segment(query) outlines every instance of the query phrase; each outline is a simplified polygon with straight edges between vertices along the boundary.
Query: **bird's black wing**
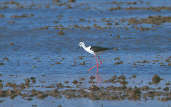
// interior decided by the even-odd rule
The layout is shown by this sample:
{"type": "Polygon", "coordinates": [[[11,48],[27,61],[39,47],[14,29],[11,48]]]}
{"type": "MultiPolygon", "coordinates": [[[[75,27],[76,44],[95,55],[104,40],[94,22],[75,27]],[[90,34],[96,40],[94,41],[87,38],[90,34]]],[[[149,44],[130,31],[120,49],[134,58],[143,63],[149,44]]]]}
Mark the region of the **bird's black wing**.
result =
{"type": "Polygon", "coordinates": [[[96,46],[92,46],[90,49],[95,52],[98,52],[108,50],[112,48],[108,48],[96,46]]]}

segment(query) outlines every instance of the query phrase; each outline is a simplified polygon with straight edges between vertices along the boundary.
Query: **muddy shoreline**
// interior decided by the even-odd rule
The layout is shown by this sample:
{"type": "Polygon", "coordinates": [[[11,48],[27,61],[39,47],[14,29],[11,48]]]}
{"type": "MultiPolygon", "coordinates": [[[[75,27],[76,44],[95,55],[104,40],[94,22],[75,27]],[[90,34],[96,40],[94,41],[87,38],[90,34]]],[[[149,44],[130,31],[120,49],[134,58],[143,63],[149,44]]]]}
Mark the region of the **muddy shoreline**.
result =
{"type": "MultiPolygon", "coordinates": [[[[138,80],[144,85],[138,86],[136,82],[136,75],[134,75],[127,77],[125,75],[121,75],[117,76],[118,75],[111,76],[111,78],[102,81],[98,74],[94,75],[96,76],[89,76],[89,78],[85,78],[83,77],[78,80],[68,81],[68,80],[61,82],[54,83],[50,85],[47,84],[46,80],[44,80],[45,82],[40,83],[36,83],[37,79],[35,77],[25,78],[23,83],[19,84],[12,82],[5,82],[1,79],[0,86],[0,97],[2,98],[9,97],[10,99],[14,99],[19,96],[23,99],[28,101],[36,99],[42,99],[42,100],[47,97],[53,97],[59,99],[64,97],[67,99],[87,98],[91,100],[119,100],[117,101],[126,100],[133,100],[137,101],[139,100],[141,101],[157,99],[159,101],[167,101],[171,100],[170,85],[171,83],[168,81],[163,83],[162,82],[163,86],[160,86],[160,82],[165,80],[156,74],[152,76],[151,80],[145,82],[148,84],[143,84],[144,80],[138,80]],[[131,87],[130,85],[134,80],[134,83],[131,87]],[[40,90],[36,89],[38,88],[42,88],[40,90]],[[101,83],[104,86],[100,86],[101,83]],[[87,86],[89,87],[84,87],[87,86]]],[[[5,101],[4,99],[1,103],[5,101]]]]}

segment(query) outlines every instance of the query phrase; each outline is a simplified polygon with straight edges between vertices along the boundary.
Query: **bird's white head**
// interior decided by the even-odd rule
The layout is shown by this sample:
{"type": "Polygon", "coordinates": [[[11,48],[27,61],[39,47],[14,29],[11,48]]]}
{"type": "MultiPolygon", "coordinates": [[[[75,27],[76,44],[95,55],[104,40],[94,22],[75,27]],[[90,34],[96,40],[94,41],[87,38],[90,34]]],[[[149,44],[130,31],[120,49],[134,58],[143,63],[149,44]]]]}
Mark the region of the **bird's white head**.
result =
{"type": "Polygon", "coordinates": [[[79,45],[81,47],[85,46],[84,42],[80,42],[79,45]]]}

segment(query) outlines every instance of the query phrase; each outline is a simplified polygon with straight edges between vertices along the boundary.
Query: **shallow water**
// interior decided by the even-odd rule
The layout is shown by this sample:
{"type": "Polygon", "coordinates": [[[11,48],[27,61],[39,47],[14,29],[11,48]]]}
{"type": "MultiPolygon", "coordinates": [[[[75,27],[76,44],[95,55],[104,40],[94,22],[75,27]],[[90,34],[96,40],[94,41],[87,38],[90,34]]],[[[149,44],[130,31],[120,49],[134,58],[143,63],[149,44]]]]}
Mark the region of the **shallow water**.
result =
{"type": "MultiPolygon", "coordinates": [[[[91,55],[87,53],[81,48],[78,45],[80,41],[84,41],[88,47],[88,45],[96,45],[113,48],[118,48],[103,53],[100,55],[104,63],[99,67],[99,74],[101,78],[108,78],[112,75],[119,75],[124,74],[125,76],[129,76],[133,74],[137,75],[140,80],[149,81],[154,74],[157,74],[163,77],[165,81],[170,81],[169,78],[171,67],[166,60],[170,56],[171,34],[171,25],[170,21],[163,22],[158,25],[145,23],[141,24],[128,24],[128,19],[133,18],[146,18],[149,16],[171,16],[171,10],[167,9],[161,10],[160,11],[140,9],[128,10],[122,9],[110,11],[110,8],[119,6],[123,8],[134,7],[147,7],[170,6],[171,1],[165,0],[149,1],[145,0],[141,2],[137,0],[130,1],[128,0],[113,2],[112,0],[108,1],[103,0],[99,1],[95,0],[92,1],[88,0],[84,1],[78,0],[72,3],[67,1],[55,2],[52,0],[45,0],[44,2],[37,0],[26,1],[12,0],[21,4],[19,5],[5,3],[6,0],[1,0],[0,5],[0,14],[4,14],[4,17],[0,17],[0,62],[4,64],[0,64],[0,72],[2,75],[1,79],[5,82],[11,81],[18,83],[22,82],[25,78],[33,76],[39,80],[46,81],[48,80],[47,84],[59,82],[63,82],[68,79],[72,81],[81,77],[88,77],[96,74],[96,69],[89,72],[87,70],[96,64],[95,58],[91,55]],[[135,27],[140,27],[151,28],[148,30],[139,30],[135,27]],[[135,1],[137,4],[128,4],[128,2],[132,2],[135,1]],[[123,64],[115,64],[119,62],[123,60],[123,64]],[[119,57],[119,60],[114,58],[119,57]],[[61,31],[65,33],[58,33],[61,31]],[[4,6],[9,6],[5,8],[4,6]]],[[[131,101],[127,100],[121,101],[94,101],[86,98],[76,99],[68,99],[64,98],[60,99],[49,97],[42,100],[36,99],[29,101],[23,99],[17,96],[15,99],[1,98],[0,99],[5,100],[0,104],[4,107],[12,106],[16,107],[28,106],[28,107],[37,105],[43,107],[50,105],[55,107],[60,104],[64,107],[67,107],[73,105],[73,107],[79,107],[85,104],[89,107],[99,106],[100,107],[107,107],[114,106],[121,107],[126,105],[130,107],[142,106],[147,107],[151,106],[166,107],[170,106],[170,101],[162,102],[157,100],[139,101],[131,101]]],[[[42,87],[40,90],[44,90],[42,87]]]]}

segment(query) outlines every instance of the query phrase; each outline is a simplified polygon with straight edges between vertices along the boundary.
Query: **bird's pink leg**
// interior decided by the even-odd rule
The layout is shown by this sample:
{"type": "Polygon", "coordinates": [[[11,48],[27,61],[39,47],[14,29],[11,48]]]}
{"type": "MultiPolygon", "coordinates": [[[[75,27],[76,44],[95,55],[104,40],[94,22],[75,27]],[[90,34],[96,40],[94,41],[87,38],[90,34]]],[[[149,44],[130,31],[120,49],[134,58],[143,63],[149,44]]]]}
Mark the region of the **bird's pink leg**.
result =
{"type": "Polygon", "coordinates": [[[94,66],[87,70],[89,71],[95,67],[98,65],[96,65],[94,66]]]}
{"type": "Polygon", "coordinates": [[[96,55],[95,55],[97,68],[97,73],[98,71],[98,65],[99,67],[98,61],[96,57],[96,55]]]}
{"type": "MultiPolygon", "coordinates": [[[[98,60],[95,54],[96,61],[96,65],[87,70],[89,71],[95,67],[97,66],[97,71],[98,73],[98,69],[99,65],[98,60]]],[[[102,64],[101,62],[100,64],[102,64]]]]}
{"type": "Polygon", "coordinates": [[[102,62],[100,58],[100,56],[98,56],[99,62],[100,60],[100,64],[101,66],[102,62]]]}

